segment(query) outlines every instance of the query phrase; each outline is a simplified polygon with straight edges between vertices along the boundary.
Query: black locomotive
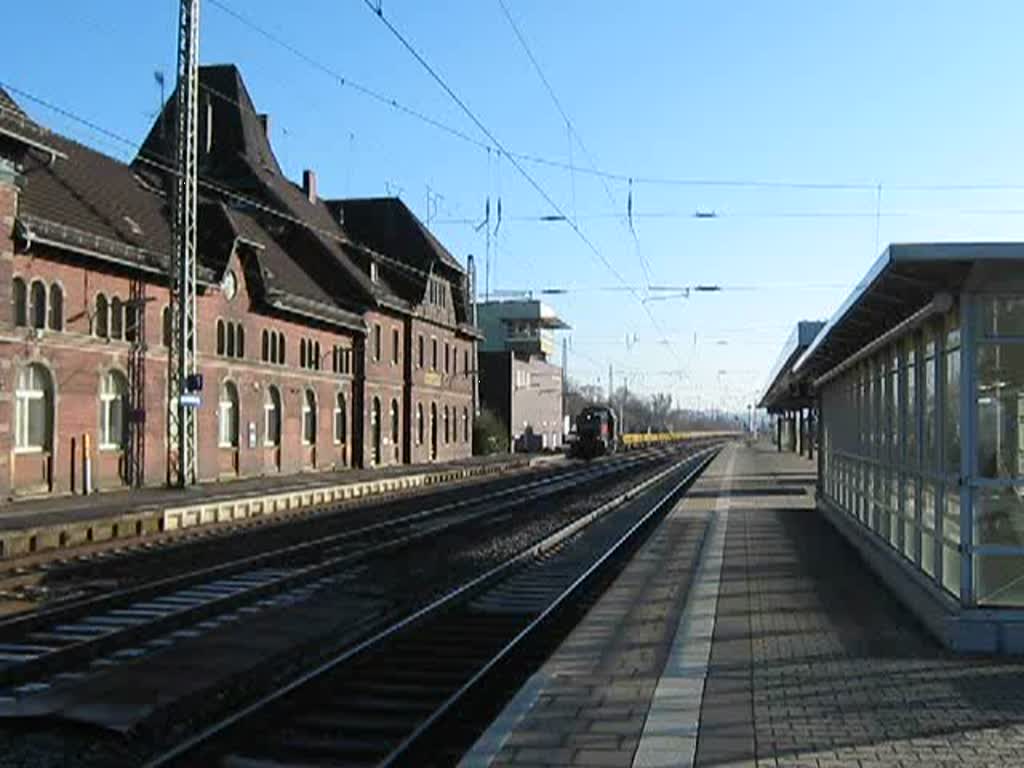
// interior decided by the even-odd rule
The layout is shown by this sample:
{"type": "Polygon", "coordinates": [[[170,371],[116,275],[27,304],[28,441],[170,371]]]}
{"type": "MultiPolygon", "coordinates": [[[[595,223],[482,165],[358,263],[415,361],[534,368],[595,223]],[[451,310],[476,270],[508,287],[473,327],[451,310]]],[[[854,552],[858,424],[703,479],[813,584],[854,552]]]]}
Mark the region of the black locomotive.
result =
{"type": "Polygon", "coordinates": [[[608,406],[588,406],[583,409],[576,418],[576,429],[577,437],[573,451],[574,455],[588,460],[598,456],[615,453],[618,449],[619,437],[615,412],[608,406]]]}

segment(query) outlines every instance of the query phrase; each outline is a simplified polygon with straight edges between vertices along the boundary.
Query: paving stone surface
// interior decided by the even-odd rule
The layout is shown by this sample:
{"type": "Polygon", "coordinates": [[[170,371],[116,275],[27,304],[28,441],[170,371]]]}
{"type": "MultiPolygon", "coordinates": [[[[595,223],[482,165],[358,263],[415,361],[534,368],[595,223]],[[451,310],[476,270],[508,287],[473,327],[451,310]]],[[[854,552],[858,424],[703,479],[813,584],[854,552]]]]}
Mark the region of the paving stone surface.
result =
{"type": "MultiPolygon", "coordinates": [[[[725,463],[720,453],[693,487],[713,491],[708,496],[682,500],[671,512],[575,630],[530,682],[535,686],[528,706],[489,763],[494,766],[631,766],[654,691],[666,661],[717,493],[725,463]]],[[[464,761],[465,766],[488,763],[464,761]]]]}
{"type": "MultiPolygon", "coordinates": [[[[728,518],[709,669],[704,685],[695,762],[698,766],[853,768],[1024,765],[1024,660],[961,657],[946,652],[897,602],[835,530],[814,509],[813,462],[763,446],[737,446],[730,476],[724,477],[729,455],[723,452],[567,640],[531,681],[534,689],[489,764],[496,766],[641,766],[644,750],[638,751],[654,693],[669,655],[709,518],[723,497],[727,498],[728,518]]],[[[683,756],[665,765],[689,765],[683,756]]]]}
{"type": "MultiPolygon", "coordinates": [[[[705,687],[697,755],[697,765],[816,766],[866,766],[1024,765],[1024,662],[1002,659],[965,659],[946,652],[910,617],[827,522],[814,512],[812,496],[734,496],[731,503],[711,668],[705,687]]],[[[769,451],[744,449],[735,464],[738,488],[794,486],[810,465],[769,451]]]]}

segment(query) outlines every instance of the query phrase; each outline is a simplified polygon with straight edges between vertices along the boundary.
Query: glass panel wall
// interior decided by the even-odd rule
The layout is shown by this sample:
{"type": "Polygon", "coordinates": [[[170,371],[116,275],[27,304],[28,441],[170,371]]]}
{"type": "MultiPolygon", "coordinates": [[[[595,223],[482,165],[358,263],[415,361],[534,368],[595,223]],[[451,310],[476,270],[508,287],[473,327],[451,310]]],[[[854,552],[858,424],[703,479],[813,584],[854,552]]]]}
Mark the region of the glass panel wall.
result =
{"type": "Polygon", "coordinates": [[[979,486],[974,493],[973,522],[973,543],[980,551],[974,558],[974,592],[979,605],[1024,605],[1024,343],[1024,297],[982,296],[978,300],[979,332],[975,348],[977,387],[975,408],[977,429],[975,456],[979,486]]]}
{"type": "Polygon", "coordinates": [[[959,485],[961,469],[961,420],[960,397],[961,359],[960,326],[958,314],[954,309],[946,319],[943,359],[944,378],[943,399],[943,466],[945,475],[942,529],[942,582],[944,587],[953,594],[959,596],[961,563],[960,546],[960,498],[959,485]]]}
{"type": "MultiPolygon", "coordinates": [[[[820,390],[824,434],[821,491],[832,504],[855,519],[894,550],[955,596],[960,593],[960,532],[961,348],[959,318],[955,311],[900,338],[825,384],[820,390]]],[[[1024,546],[1024,514],[1020,531],[1024,546]]]]}

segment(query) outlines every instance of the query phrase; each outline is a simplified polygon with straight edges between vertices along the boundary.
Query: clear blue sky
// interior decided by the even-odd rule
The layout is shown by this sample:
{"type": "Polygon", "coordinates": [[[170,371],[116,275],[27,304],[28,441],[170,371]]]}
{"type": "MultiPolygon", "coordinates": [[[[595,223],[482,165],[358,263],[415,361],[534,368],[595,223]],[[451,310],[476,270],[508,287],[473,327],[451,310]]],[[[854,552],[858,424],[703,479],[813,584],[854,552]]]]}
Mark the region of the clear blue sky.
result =
{"type": "MultiPolygon", "coordinates": [[[[635,228],[655,285],[721,284],[732,291],[647,304],[669,346],[638,302],[624,293],[594,291],[618,283],[566,224],[515,220],[552,211],[506,161],[487,163],[487,153],[344,87],[203,0],[201,62],[239,65],[259,110],[272,113],[273,144],[289,176],[314,167],[325,196],[378,195],[396,190],[425,219],[428,185],[441,196],[431,226],[460,259],[473,252],[484,263],[485,238],[462,220],[482,217],[486,196],[501,197],[505,216],[492,257],[491,288],[575,288],[551,301],[573,327],[569,374],[585,382],[606,384],[608,361],[629,372],[633,390],[671,392],[681,404],[743,408],[756,394],[795,321],[829,316],[878,254],[887,242],[1020,239],[1024,215],[978,211],[1024,210],[1024,192],[1010,189],[979,191],[899,191],[897,185],[961,183],[1024,183],[1021,81],[1024,5],[1017,2],[887,1],[734,3],[505,0],[577,130],[600,167],[631,176],[883,184],[877,236],[874,189],[849,191],[634,185],[635,228]],[[697,209],[718,211],[715,221],[687,217],[697,209]]],[[[155,68],[173,80],[177,4],[172,0],[38,0],[5,8],[6,62],[0,78],[140,142],[158,104],[155,68]]],[[[404,32],[509,150],[565,161],[571,157],[567,130],[495,0],[383,0],[384,14],[404,32]]],[[[334,70],[477,137],[478,132],[360,0],[292,2],[221,0],[334,70]]],[[[531,173],[633,286],[646,287],[633,240],[620,217],[626,205],[626,184],[609,183],[615,206],[595,178],[525,163],[531,173]]],[[[25,104],[39,121],[124,158],[130,150],[32,104],[25,104]]],[[[578,144],[572,145],[572,159],[586,166],[578,144]]]]}

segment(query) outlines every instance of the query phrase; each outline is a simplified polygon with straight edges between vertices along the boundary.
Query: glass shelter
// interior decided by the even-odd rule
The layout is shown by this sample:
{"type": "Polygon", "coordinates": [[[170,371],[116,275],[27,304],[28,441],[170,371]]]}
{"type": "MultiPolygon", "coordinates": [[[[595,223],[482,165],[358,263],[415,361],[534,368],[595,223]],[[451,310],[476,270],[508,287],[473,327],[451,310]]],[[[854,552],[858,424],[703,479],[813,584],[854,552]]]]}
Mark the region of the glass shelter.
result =
{"type": "Polygon", "coordinates": [[[891,245],[794,366],[793,375],[811,385],[819,417],[818,506],[862,553],[890,586],[949,647],[973,651],[1024,651],[1024,244],[891,245]]]}

